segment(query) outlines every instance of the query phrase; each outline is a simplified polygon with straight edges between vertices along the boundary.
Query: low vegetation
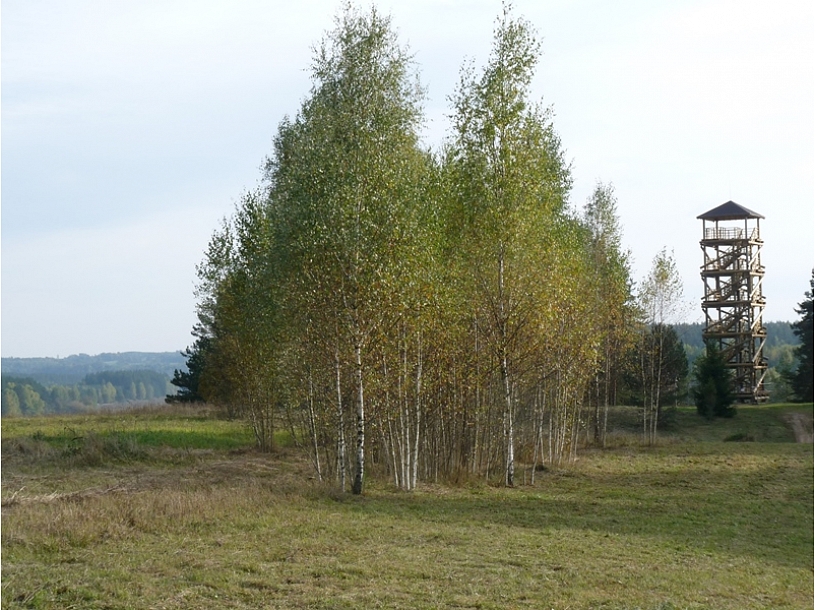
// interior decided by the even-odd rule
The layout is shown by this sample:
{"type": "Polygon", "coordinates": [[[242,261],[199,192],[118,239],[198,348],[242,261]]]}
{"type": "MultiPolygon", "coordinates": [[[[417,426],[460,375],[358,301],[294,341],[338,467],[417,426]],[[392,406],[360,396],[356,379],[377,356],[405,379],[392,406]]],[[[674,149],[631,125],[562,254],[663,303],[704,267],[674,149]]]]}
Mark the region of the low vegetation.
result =
{"type": "Polygon", "coordinates": [[[384,476],[372,477],[364,495],[338,494],[335,486],[315,480],[313,467],[280,431],[275,454],[258,453],[244,424],[222,420],[194,408],[168,407],[84,416],[37,417],[2,421],[2,608],[441,608],[811,608],[813,603],[813,444],[795,443],[794,418],[812,433],[813,405],[741,407],[733,419],[705,422],[691,407],[674,410],[672,429],[649,448],[641,444],[639,409],[615,408],[610,414],[609,448],[579,450],[577,462],[565,469],[540,468],[533,474],[520,460],[515,489],[481,479],[420,484],[414,492],[400,491],[384,476]]]}

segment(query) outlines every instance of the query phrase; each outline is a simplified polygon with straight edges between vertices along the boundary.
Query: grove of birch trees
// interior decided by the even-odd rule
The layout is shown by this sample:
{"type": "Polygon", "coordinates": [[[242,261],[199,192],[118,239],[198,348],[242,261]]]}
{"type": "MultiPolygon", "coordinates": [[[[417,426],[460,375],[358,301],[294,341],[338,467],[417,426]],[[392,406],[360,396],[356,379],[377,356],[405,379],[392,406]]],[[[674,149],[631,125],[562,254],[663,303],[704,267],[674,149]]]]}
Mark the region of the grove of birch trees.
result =
{"type": "Polygon", "coordinates": [[[361,494],[367,474],[387,477],[408,491],[419,482],[480,477],[516,484],[522,463],[532,479],[541,463],[560,464],[573,459],[582,434],[603,444],[606,433],[606,411],[615,398],[615,378],[635,340],[638,309],[634,303],[627,255],[622,249],[612,187],[600,183],[581,214],[569,209],[571,174],[549,110],[529,95],[541,48],[531,25],[505,8],[496,25],[490,58],[482,70],[466,64],[451,102],[451,132],[439,151],[421,145],[424,91],[409,50],[401,45],[388,16],[347,6],[314,52],[311,89],[297,113],[280,124],[260,187],[241,196],[233,215],[215,232],[198,271],[200,394],[249,422],[261,449],[273,449],[278,429],[287,429],[312,460],[317,476],[361,494]]]}

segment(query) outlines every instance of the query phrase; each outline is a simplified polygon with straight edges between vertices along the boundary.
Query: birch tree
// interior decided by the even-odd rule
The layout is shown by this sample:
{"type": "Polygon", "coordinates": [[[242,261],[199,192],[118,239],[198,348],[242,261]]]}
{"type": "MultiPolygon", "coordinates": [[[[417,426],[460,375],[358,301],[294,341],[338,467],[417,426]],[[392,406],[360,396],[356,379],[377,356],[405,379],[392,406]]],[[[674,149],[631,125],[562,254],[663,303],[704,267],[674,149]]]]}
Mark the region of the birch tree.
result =
{"type": "Polygon", "coordinates": [[[208,401],[224,406],[229,414],[244,416],[250,424],[261,450],[272,450],[275,445],[276,409],[282,389],[278,376],[282,326],[280,286],[268,224],[264,192],[256,190],[242,196],[235,213],[212,237],[204,263],[198,267],[199,283],[199,337],[208,344],[201,384],[201,393],[208,401]]]}
{"type": "Polygon", "coordinates": [[[609,404],[615,358],[626,317],[628,266],[620,247],[611,188],[600,185],[580,220],[566,206],[572,178],[548,109],[528,99],[541,46],[531,26],[506,6],[496,25],[490,58],[482,71],[466,66],[452,101],[453,135],[437,156],[420,148],[423,92],[407,49],[399,45],[388,17],[346,6],[314,52],[311,90],[294,117],[282,120],[265,168],[263,187],[244,196],[235,213],[214,236],[199,272],[199,335],[208,342],[200,387],[207,397],[249,420],[261,444],[274,442],[275,431],[285,422],[297,445],[310,455],[319,478],[335,476],[340,489],[362,494],[367,471],[390,476],[397,487],[414,490],[419,481],[478,475],[516,484],[516,454],[544,459],[559,464],[575,458],[590,381],[596,380],[595,431],[600,435],[598,407],[609,404]]]}
{"type": "Polygon", "coordinates": [[[366,451],[366,377],[370,374],[373,343],[395,309],[402,262],[413,260],[403,252],[411,239],[411,217],[425,158],[417,146],[422,94],[408,51],[399,46],[389,20],[373,9],[366,15],[349,6],[344,9],[332,30],[316,48],[312,67],[313,89],[294,121],[283,125],[274,156],[266,165],[274,200],[281,210],[281,223],[288,233],[289,255],[302,308],[307,312],[328,311],[333,320],[313,316],[311,324],[319,319],[328,324],[314,332],[336,337],[338,357],[350,356],[353,375],[355,414],[355,468],[351,491],[362,494],[366,451]]]}
{"type": "Polygon", "coordinates": [[[514,485],[515,441],[514,416],[519,374],[524,365],[524,336],[536,307],[535,296],[540,288],[539,268],[545,258],[547,230],[551,220],[564,209],[570,178],[548,111],[529,101],[529,90],[540,52],[540,45],[529,22],[514,18],[506,5],[494,33],[492,53],[481,76],[477,77],[472,67],[464,68],[459,89],[454,98],[454,136],[452,146],[452,160],[457,173],[455,188],[460,195],[457,219],[461,221],[464,265],[471,279],[478,329],[491,346],[499,372],[505,442],[505,480],[507,485],[514,485]]]}
{"type": "Polygon", "coordinates": [[[622,249],[622,234],[617,214],[617,202],[612,185],[598,182],[584,209],[584,222],[590,233],[588,242],[589,254],[591,259],[593,287],[591,295],[594,307],[593,317],[602,335],[601,356],[598,368],[594,377],[594,387],[590,389],[591,401],[594,405],[593,434],[595,442],[605,444],[610,400],[614,400],[614,384],[618,374],[618,369],[632,339],[631,326],[634,308],[631,284],[629,253],[622,249]],[[603,405],[603,417],[600,413],[603,405]]]}
{"type": "Polygon", "coordinates": [[[643,415],[643,429],[644,439],[651,443],[655,443],[661,403],[661,393],[665,363],[666,342],[668,325],[682,310],[683,289],[682,282],[673,257],[665,248],[653,258],[651,270],[640,286],[639,293],[639,301],[643,312],[645,325],[641,335],[641,372],[643,383],[644,400],[643,415]]]}

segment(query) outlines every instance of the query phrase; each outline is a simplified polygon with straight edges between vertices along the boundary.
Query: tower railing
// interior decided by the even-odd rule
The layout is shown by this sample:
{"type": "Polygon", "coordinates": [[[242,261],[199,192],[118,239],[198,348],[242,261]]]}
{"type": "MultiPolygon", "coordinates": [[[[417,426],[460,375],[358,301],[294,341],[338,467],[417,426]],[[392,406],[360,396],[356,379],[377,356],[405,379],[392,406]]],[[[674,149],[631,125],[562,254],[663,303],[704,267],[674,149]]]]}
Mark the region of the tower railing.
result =
{"type": "MultiPolygon", "coordinates": [[[[746,233],[744,228],[736,227],[710,227],[705,229],[704,236],[704,240],[721,240],[725,241],[732,240],[739,240],[746,239],[746,233]]],[[[747,234],[747,239],[756,241],[759,237],[759,232],[757,228],[752,228],[747,234]]]]}

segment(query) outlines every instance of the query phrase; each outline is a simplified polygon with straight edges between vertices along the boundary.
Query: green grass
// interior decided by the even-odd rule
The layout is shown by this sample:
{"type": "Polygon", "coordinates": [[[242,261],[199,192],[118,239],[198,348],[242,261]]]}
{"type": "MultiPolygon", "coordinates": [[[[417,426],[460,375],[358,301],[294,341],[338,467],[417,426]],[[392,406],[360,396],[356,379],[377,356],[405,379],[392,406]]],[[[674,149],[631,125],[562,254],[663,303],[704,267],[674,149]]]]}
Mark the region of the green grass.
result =
{"type": "MultiPolygon", "coordinates": [[[[424,485],[414,493],[399,492],[383,481],[370,480],[364,497],[342,495],[313,479],[309,464],[290,448],[273,455],[211,447],[136,445],[147,457],[65,469],[66,457],[7,454],[9,442],[37,432],[60,439],[60,425],[18,428],[3,426],[2,608],[601,608],[606,609],[813,608],[813,444],[770,441],[784,436],[776,427],[790,409],[812,413],[812,406],[743,408],[734,420],[709,424],[691,420],[651,449],[624,442],[609,450],[585,450],[572,468],[538,473],[536,484],[510,489],[471,483],[459,487],[424,485]],[[723,438],[745,432],[758,442],[723,442],[723,438]],[[175,461],[161,455],[172,451],[189,456],[175,461]]],[[[163,429],[216,430],[231,423],[157,415],[150,425],[163,429]]],[[[103,435],[112,422],[87,422],[81,430],[103,435]]],[[[627,412],[614,413],[623,431],[627,412]]],[[[250,440],[238,426],[233,439],[250,440]]],[[[59,449],[64,440],[45,441],[59,449]]]]}
{"type": "Polygon", "coordinates": [[[115,411],[89,415],[70,415],[27,418],[4,418],[2,422],[2,437],[5,441],[28,438],[45,442],[55,448],[66,448],[76,444],[78,440],[91,435],[102,437],[114,436],[125,437],[144,447],[167,447],[175,449],[196,449],[229,450],[245,447],[253,442],[251,432],[240,422],[217,419],[205,413],[198,413],[194,410],[146,408],[130,411],[115,411]]]}
{"type": "Polygon", "coordinates": [[[741,436],[743,440],[752,440],[758,442],[793,442],[795,438],[791,427],[785,418],[792,413],[804,413],[813,416],[813,404],[775,404],[771,405],[739,405],[735,417],[730,419],[715,418],[711,422],[697,415],[695,407],[681,407],[677,409],[677,421],[670,429],[670,433],[689,440],[711,442],[734,440],[741,436]]]}

